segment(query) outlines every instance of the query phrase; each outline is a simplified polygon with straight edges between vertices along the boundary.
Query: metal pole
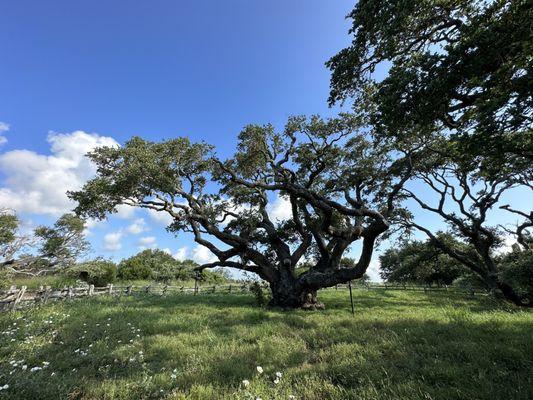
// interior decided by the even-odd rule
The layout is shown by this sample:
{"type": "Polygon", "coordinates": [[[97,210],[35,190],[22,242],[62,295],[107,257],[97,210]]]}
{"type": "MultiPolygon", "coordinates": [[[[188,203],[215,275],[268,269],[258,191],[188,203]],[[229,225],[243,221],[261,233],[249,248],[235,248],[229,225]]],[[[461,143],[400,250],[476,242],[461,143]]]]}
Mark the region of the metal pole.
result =
{"type": "Polygon", "coordinates": [[[351,279],[348,283],[350,296],[351,308],[352,313],[353,317],[355,315],[353,299],[352,290],[351,279]]]}

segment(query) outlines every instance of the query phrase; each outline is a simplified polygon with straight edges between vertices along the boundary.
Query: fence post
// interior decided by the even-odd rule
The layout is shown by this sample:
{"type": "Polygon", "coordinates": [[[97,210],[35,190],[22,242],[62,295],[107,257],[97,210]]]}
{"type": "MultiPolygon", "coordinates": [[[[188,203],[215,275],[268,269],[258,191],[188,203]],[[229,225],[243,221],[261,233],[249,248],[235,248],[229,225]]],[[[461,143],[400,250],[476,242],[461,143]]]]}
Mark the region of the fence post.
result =
{"type": "Polygon", "coordinates": [[[25,292],[27,288],[26,286],[22,286],[18,293],[17,294],[12,304],[12,310],[15,310],[17,306],[20,302],[25,293],[25,292]]]}
{"type": "Polygon", "coordinates": [[[111,295],[113,294],[113,284],[109,284],[108,287],[108,294],[111,295]]]}
{"type": "Polygon", "coordinates": [[[351,281],[352,280],[348,281],[348,285],[350,297],[351,306],[352,316],[356,315],[355,314],[354,309],[353,297],[352,292],[352,286],[351,281]]]}
{"type": "Polygon", "coordinates": [[[94,285],[90,284],[92,285],[89,285],[88,294],[88,296],[93,296],[94,292],[94,285]]]}
{"type": "Polygon", "coordinates": [[[69,299],[73,297],[73,290],[72,286],[68,286],[68,290],[67,295],[69,299]]]}
{"type": "Polygon", "coordinates": [[[216,286],[213,286],[212,293],[215,293],[216,289],[216,286]]]}
{"type": "Polygon", "coordinates": [[[132,291],[132,285],[129,285],[126,290],[126,294],[129,295],[131,295],[132,291]]]}
{"type": "Polygon", "coordinates": [[[43,303],[47,303],[48,300],[51,293],[51,288],[50,286],[46,286],[43,298],[43,303]]]}
{"type": "Polygon", "coordinates": [[[162,292],[162,295],[165,295],[167,291],[168,287],[168,285],[165,285],[162,292]]]}
{"type": "Polygon", "coordinates": [[[194,294],[196,295],[198,292],[198,283],[199,275],[199,271],[195,271],[195,281],[194,294]]]}
{"type": "Polygon", "coordinates": [[[231,293],[232,289],[231,283],[229,286],[228,292],[231,293]]]}
{"type": "Polygon", "coordinates": [[[38,303],[43,300],[42,299],[44,290],[42,285],[41,285],[36,293],[34,297],[34,302],[37,303],[38,303]]]}
{"type": "Polygon", "coordinates": [[[150,286],[152,285],[149,285],[145,287],[145,293],[147,293],[148,294],[150,290],[150,286]]]}

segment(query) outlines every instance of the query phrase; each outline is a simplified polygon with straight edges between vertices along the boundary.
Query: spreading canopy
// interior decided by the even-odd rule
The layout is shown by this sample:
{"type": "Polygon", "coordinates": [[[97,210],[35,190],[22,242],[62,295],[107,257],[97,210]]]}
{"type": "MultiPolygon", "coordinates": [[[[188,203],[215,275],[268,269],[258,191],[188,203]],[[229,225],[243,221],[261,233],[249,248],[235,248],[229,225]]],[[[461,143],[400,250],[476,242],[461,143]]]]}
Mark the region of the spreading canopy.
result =
{"type": "Polygon", "coordinates": [[[98,148],[88,156],[97,164],[97,176],[86,184],[81,191],[69,193],[78,203],[77,211],[80,215],[101,218],[115,210],[117,205],[124,204],[169,213],[173,221],[168,228],[172,232],[184,231],[192,233],[196,242],[207,247],[218,259],[202,267],[232,267],[255,273],[270,283],[276,304],[298,306],[314,300],[316,290],[362,276],[369,264],[376,241],[389,227],[396,214],[395,208],[401,188],[412,172],[413,154],[375,145],[371,131],[362,131],[360,120],[350,114],[331,119],[292,117],[280,133],[271,126],[248,125],[240,134],[236,153],[229,160],[221,160],[214,155],[212,147],[204,143],[191,143],[187,138],[178,138],[155,144],[135,137],[120,148],[98,148]],[[268,213],[273,199],[282,199],[291,213],[287,220],[277,221],[268,213]],[[359,261],[349,268],[341,266],[341,258],[357,240],[362,242],[359,261]],[[313,260],[313,267],[298,277],[294,269],[303,258],[313,260]]]}
{"type": "Polygon", "coordinates": [[[381,134],[396,137],[407,135],[432,135],[436,132],[452,137],[458,146],[450,146],[447,152],[473,164],[482,163],[485,175],[530,164],[533,157],[533,133],[532,58],[531,21],[533,17],[533,8],[528,0],[360,0],[349,15],[353,22],[350,32],[353,36],[352,44],[330,59],[327,65],[332,70],[330,104],[353,97],[357,109],[365,108],[381,134]],[[376,68],[388,71],[383,80],[381,74],[373,74],[376,68]]]}

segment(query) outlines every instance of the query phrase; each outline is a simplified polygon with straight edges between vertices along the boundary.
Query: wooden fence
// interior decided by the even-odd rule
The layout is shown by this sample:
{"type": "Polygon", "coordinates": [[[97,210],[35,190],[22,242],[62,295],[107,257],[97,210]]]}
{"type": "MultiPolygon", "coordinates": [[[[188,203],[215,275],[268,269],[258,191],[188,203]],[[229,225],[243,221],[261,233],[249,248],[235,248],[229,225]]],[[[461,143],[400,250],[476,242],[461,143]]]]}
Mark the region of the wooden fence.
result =
{"type": "Polygon", "coordinates": [[[118,286],[111,284],[105,287],[95,287],[91,285],[84,287],[65,287],[61,289],[54,289],[50,287],[41,287],[38,289],[29,289],[25,286],[18,288],[14,286],[7,290],[0,291],[0,311],[12,310],[34,304],[44,304],[50,301],[62,300],[86,297],[92,297],[104,295],[111,295],[115,296],[139,294],[145,294],[164,295],[168,293],[187,293],[191,294],[220,293],[230,293],[245,292],[249,291],[249,286],[241,284],[233,284],[214,286],[202,286],[190,287],[165,285],[129,286],[118,286]]]}
{"type": "MultiPolygon", "coordinates": [[[[250,284],[240,284],[236,283],[227,285],[190,287],[166,285],[128,286],[118,286],[111,284],[105,287],[96,287],[92,285],[84,287],[65,287],[61,289],[54,289],[50,287],[41,287],[37,289],[29,289],[25,286],[18,288],[14,286],[7,290],[0,291],[0,311],[8,311],[37,304],[43,304],[53,301],[105,295],[117,296],[139,294],[163,295],[173,293],[203,294],[222,293],[241,293],[250,291],[250,284]]],[[[353,284],[354,289],[375,290],[397,290],[418,291],[427,293],[436,292],[447,292],[473,295],[478,294],[486,294],[487,292],[482,290],[468,289],[447,286],[435,287],[405,284],[353,284]]],[[[347,283],[326,289],[330,290],[343,290],[348,289],[347,283]]]]}

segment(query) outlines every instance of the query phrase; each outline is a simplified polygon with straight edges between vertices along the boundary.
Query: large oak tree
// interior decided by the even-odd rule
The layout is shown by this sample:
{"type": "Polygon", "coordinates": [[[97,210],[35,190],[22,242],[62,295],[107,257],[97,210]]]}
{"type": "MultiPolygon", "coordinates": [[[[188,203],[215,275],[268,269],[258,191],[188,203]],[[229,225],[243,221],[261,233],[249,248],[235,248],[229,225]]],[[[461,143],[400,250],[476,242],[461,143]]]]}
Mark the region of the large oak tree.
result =
{"type": "Polygon", "coordinates": [[[317,290],[363,276],[371,260],[376,242],[386,232],[397,215],[396,205],[404,182],[410,177],[415,154],[375,145],[371,131],[361,131],[360,121],[355,116],[344,115],[333,119],[295,117],[290,119],[282,132],[276,132],[272,126],[249,125],[239,135],[237,149],[233,157],[223,161],[215,155],[212,147],[204,143],[192,143],[186,138],[178,138],[158,143],[149,142],[137,137],[118,148],[102,147],[88,155],[97,166],[97,175],[79,191],[69,194],[78,204],[76,211],[81,215],[102,218],[122,204],[168,213],[174,222],[167,228],[173,232],[191,232],[196,242],[208,248],[218,259],[200,268],[231,267],[255,273],[268,282],[272,291],[272,304],[285,307],[320,307],[316,295],[317,290]],[[268,212],[275,198],[285,199],[289,219],[277,222],[268,212]],[[358,262],[350,266],[342,265],[341,259],[355,242],[360,242],[358,262]],[[304,258],[311,266],[303,273],[296,273],[296,267],[304,258]]]}

